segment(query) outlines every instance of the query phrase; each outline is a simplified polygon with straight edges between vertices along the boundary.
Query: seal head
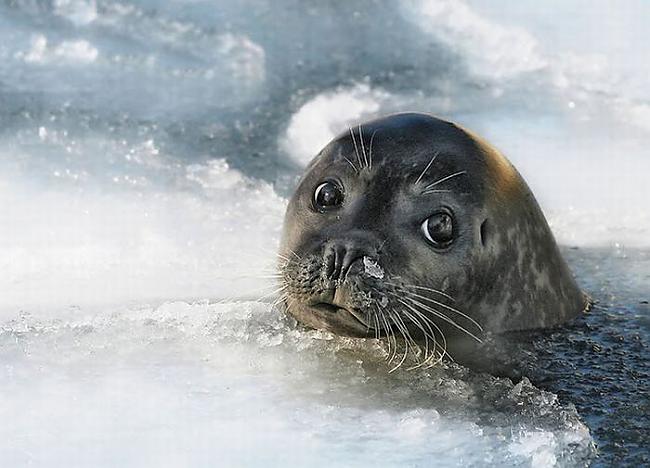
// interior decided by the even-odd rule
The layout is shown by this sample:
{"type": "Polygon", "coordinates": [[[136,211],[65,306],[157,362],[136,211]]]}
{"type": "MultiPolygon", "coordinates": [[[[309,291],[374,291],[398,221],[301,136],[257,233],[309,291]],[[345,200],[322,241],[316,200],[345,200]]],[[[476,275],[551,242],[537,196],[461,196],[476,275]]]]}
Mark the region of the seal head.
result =
{"type": "Polygon", "coordinates": [[[586,309],[589,301],[577,286],[559,250],[539,206],[520,174],[502,154],[474,134],[452,123],[419,113],[402,113],[365,123],[335,138],[310,163],[287,207],[280,252],[283,299],[288,313],[307,326],[350,336],[402,336],[407,341],[438,340],[462,336],[479,340],[484,332],[499,332],[556,326],[586,309]]]}

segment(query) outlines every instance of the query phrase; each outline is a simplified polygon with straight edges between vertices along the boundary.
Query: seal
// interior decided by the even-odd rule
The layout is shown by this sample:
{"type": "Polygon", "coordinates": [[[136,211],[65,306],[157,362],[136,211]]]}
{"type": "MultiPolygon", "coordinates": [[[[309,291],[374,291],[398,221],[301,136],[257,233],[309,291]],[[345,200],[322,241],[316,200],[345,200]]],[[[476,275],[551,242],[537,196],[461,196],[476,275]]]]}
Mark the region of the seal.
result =
{"type": "Polygon", "coordinates": [[[280,249],[281,300],[289,314],[306,326],[354,337],[388,337],[390,343],[404,342],[413,349],[424,345],[422,362],[441,359],[449,351],[448,344],[469,339],[479,343],[486,334],[557,326],[589,308],[590,300],[579,288],[561,255],[540,207],[521,175],[501,153],[475,134],[452,123],[421,113],[400,113],[364,123],[336,137],[309,164],[289,202],[286,213],[280,249]]]}

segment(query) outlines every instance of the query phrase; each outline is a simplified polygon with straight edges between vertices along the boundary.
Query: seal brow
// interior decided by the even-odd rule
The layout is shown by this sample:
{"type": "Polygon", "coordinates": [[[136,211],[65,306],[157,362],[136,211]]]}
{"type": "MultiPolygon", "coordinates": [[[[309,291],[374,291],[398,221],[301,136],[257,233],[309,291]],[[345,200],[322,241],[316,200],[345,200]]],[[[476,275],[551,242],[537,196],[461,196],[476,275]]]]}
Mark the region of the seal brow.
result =
{"type": "Polygon", "coordinates": [[[417,185],[421,180],[427,171],[431,166],[441,151],[437,151],[419,176],[414,183],[414,185],[417,185]]]}
{"type": "Polygon", "coordinates": [[[426,186],[422,192],[424,194],[428,193],[432,193],[431,189],[441,183],[453,178],[467,173],[468,172],[464,170],[452,174],[442,178],[433,183],[426,186]]]}

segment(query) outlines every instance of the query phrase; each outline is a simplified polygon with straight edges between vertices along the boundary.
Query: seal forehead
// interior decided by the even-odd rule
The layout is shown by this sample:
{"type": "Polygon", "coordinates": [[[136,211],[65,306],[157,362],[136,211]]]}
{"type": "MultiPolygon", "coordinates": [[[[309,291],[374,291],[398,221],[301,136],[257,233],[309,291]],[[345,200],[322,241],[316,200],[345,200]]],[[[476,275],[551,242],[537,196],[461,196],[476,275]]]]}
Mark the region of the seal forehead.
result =
{"type": "Polygon", "coordinates": [[[521,194],[522,188],[521,178],[517,171],[514,167],[502,153],[481,137],[470,130],[459,126],[472,140],[482,155],[484,159],[486,167],[486,172],[489,177],[487,181],[496,195],[503,199],[511,199],[521,194]]]}
{"type": "Polygon", "coordinates": [[[356,187],[376,188],[374,198],[385,192],[395,195],[405,188],[414,198],[414,202],[441,198],[445,193],[449,202],[452,197],[461,196],[465,206],[481,206],[485,190],[493,191],[491,184],[486,184],[487,161],[490,152],[461,128],[452,123],[426,114],[404,113],[389,116],[364,123],[342,133],[323,149],[308,168],[302,180],[306,189],[329,177],[340,179],[356,187]]]}
{"type": "Polygon", "coordinates": [[[370,121],[341,133],[319,154],[321,163],[329,164],[345,156],[358,166],[364,166],[363,156],[360,161],[357,155],[372,152],[373,168],[383,163],[389,166],[394,174],[399,172],[402,176],[422,170],[421,163],[427,164],[436,153],[443,155],[435,164],[462,165],[464,170],[469,165],[481,165],[476,143],[472,137],[455,124],[426,114],[416,113],[400,113],[370,121]]]}

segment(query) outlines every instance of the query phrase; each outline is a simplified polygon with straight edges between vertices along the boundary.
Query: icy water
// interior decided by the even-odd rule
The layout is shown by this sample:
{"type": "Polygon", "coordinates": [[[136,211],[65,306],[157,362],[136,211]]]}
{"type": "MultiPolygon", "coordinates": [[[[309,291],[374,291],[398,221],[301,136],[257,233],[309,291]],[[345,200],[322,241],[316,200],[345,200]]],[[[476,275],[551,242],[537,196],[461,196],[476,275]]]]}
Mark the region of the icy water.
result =
{"type": "Polygon", "coordinates": [[[650,192],[647,142],[650,135],[650,47],[646,37],[650,5],[642,1],[536,2],[415,0],[411,1],[154,1],[12,0],[0,2],[0,466],[586,466],[642,466],[650,463],[650,305],[650,192]],[[561,329],[509,337],[509,360],[484,373],[451,363],[430,370],[388,372],[385,345],[374,340],[352,340],[303,329],[270,307],[268,271],[273,266],[286,200],[304,164],[333,136],[358,120],[402,110],[427,111],[459,122],[486,136],[516,164],[538,197],[578,281],[599,302],[590,313],[561,329]]]}

